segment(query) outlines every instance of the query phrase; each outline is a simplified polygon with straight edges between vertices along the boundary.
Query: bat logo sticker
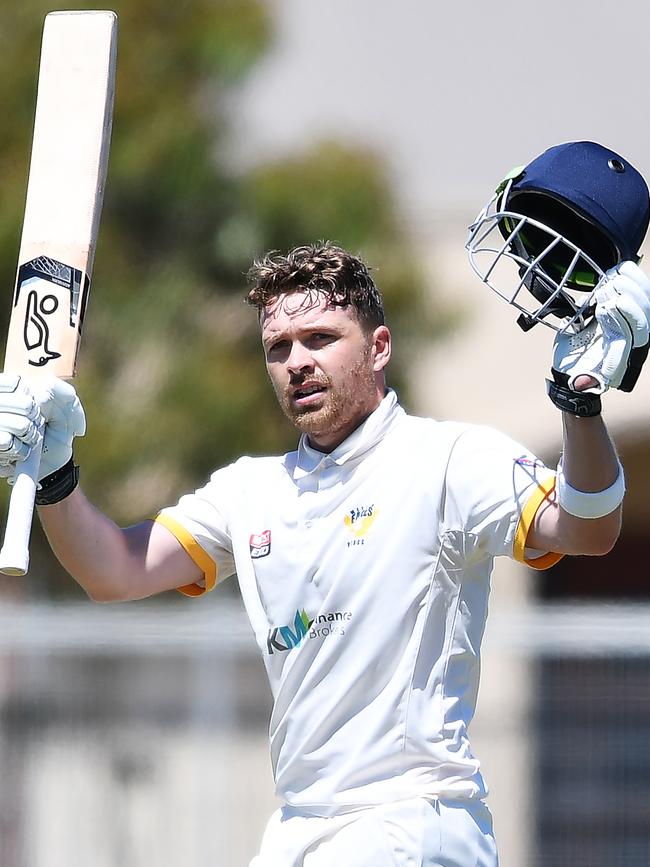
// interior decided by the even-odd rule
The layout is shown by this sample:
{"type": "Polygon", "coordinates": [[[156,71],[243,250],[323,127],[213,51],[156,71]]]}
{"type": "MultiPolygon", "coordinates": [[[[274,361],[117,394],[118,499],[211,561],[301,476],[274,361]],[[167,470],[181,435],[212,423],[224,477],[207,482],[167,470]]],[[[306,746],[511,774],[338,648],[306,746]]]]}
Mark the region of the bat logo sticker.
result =
{"type": "Polygon", "coordinates": [[[88,276],[77,269],[42,255],[20,266],[14,297],[15,321],[17,327],[15,339],[19,336],[26,353],[27,362],[30,366],[41,367],[64,357],[73,339],[78,342],[84,315],[89,283],[88,276]]]}
{"type": "Polygon", "coordinates": [[[32,288],[28,294],[26,302],[26,315],[24,325],[24,342],[29,354],[28,359],[30,365],[41,367],[45,365],[52,359],[60,357],[60,353],[50,349],[49,344],[50,333],[47,321],[47,316],[55,313],[59,305],[58,299],[53,295],[46,295],[39,299],[38,293],[32,288]]]}

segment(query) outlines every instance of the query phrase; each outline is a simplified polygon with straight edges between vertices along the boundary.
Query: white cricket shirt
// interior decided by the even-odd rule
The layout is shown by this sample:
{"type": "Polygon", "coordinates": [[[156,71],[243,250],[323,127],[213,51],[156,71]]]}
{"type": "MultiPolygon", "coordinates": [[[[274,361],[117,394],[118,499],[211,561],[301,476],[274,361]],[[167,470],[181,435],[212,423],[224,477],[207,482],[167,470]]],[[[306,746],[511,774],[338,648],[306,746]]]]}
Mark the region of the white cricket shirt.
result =
{"type": "MultiPolygon", "coordinates": [[[[324,815],[372,804],[423,795],[463,798],[484,796],[486,790],[466,733],[475,709],[479,675],[479,652],[487,614],[490,575],[494,557],[503,554],[526,560],[525,540],[533,515],[555,485],[553,473],[520,445],[490,428],[407,416],[390,390],[377,410],[330,455],[313,450],[303,435],[297,450],[281,457],[244,458],[214,473],[207,484],[155,518],[171,530],[204,572],[207,589],[236,570],[246,608],[266,665],[274,699],[270,728],[271,756],[278,794],[289,804],[324,815]]],[[[530,563],[544,569],[560,557],[545,553],[530,563]]],[[[195,596],[205,591],[195,585],[182,590],[195,596]]]]}

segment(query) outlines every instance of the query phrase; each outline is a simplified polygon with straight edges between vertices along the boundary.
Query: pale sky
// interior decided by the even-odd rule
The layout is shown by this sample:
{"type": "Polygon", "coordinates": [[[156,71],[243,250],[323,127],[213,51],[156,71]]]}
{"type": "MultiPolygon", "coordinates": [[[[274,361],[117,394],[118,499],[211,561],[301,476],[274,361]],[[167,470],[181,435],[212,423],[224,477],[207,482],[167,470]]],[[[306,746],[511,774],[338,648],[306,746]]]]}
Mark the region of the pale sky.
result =
{"type": "Polygon", "coordinates": [[[595,139],[617,151],[650,176],[650,144],[648,40],[650,5],[646,0],[620,0],[599,5],[591,0],[505,0],[490,3],[407,0],[268,0],[277,16],[277,43],[238,97],[236,109],[237,149],[241,157],[251,161],[296,150],[323,136],[345,137],[376,148],[387,157],[397,182],[406,214],[428,222],[451,210],[463,217],[474,214],[509,168],[529,161],[550,145],[577,138],[595,139]]]}

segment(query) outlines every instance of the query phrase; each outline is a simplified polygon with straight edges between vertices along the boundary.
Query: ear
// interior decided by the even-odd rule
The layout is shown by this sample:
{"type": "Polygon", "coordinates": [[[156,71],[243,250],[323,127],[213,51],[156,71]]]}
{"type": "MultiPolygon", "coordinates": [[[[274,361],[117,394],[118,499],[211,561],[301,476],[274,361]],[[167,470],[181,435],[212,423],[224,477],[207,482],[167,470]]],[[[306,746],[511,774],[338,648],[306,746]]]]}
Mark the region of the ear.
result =
{"type": "Polygon", "coordinates": [[[374,330],[372,336],[373,370],[376,372],[383,370],[389,362],[391,355],[391,335],[387,326],[381,325],[374,330]]]}

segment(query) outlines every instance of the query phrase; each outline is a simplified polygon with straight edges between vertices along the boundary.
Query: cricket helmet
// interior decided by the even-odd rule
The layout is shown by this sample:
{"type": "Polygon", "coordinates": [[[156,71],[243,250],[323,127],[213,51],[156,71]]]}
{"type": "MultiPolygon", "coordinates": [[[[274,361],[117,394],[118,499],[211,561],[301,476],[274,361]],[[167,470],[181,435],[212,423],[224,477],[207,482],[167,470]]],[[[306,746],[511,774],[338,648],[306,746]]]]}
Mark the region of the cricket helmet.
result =
{"type": "Polygon", "coordinates": [[[551,147],[527,165],[516,168],[508,174],[471,226],[466,246],[473,269],[486,284],[521,312],[518,322],[525,331],[540,321],[556,330],[580,330],[593,317],[595,289],[607,270],[625,260],[640,261],[639,249],[645,236],[650,218],[650,197],[645,180],[633,166],[616,153],[594,142],[579,141],[551,147]]]}

